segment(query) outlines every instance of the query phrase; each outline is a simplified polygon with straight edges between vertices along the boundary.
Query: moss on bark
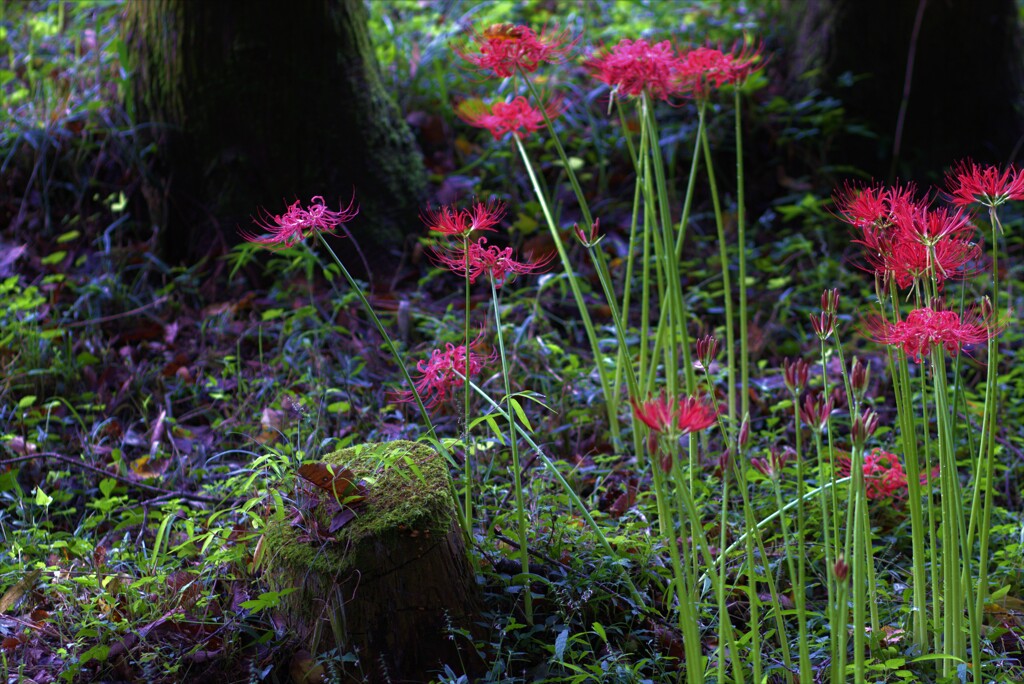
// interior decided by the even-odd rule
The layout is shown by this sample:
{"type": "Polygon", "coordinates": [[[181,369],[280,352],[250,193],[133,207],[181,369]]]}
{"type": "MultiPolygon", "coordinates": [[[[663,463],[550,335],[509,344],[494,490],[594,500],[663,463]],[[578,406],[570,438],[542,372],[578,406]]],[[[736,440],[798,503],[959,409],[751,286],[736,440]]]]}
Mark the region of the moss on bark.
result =
{"type": "MultiPolygon", "coordinates": [[[[280,610],[307,650],[316,653],[336,648],[360,654],[359,672],[373,681],[426,681],[428,674],[445,666],[472,671],[480,662],[472,646],[455,638],[453,630],[473,631],[478,611],[478,591],[457,522],[447,463],[429,447],[418,443],[398,441],[363,445],[329,454],[324,460],[339,467],[346,467],[369,484],[368,496],[355,518],[335,534],[332,542],[311,542],[303,528],[286,519],[267,526],[263,543],[268,578],[273,590],[298,589],[283,598],[280,610]]],[[[326,506],[318,506],[312,511],[325,530],[330,516],[326,506]]],[[[329,495],[317,494],[321,501],[329,495]]]]}

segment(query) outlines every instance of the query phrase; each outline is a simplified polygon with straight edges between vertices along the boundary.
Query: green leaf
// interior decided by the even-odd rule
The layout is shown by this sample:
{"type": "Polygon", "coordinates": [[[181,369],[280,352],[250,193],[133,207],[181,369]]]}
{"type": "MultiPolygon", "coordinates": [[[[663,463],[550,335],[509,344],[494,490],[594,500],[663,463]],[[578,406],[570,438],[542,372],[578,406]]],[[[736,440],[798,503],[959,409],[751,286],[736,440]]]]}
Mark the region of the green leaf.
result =
{"type": "Polygon", "coordinates": [[[66,232],[56,238],[56,242],[59,244],[72,241],[76,239],[81,235],[80,231],[76,230],[73,230],[66,232]]]}
{"type": "Polygon", "coordinates": [[[113,491],[117,484],[117,481],[112,478],[104,478],[99,484],[99,488],[102,493],[105,497],[109,497],[113,491]]]}
{"type": "Polygon", "coordinates": [[[36,505],[47,507],[53,502],[53,498],[46,494],[41,488],[37,486],[34,500],[36,505]]]}
{"type": "Polygon", "coordinates": [[[110,647],[102,644],[97,644],[82,654],[79,662],[80,666],[85,664],[92,660],[96,660],[100,662],[106,662],[109,653],[110,647]]]}
{"type": "Polygon", "coordinates": [[[44,265],[53,265],[58,264],[66,258],[67,252],[65,251],[57,251],[41,259],[40,263],[44,265]]]}
{"type": "Polygon", "coordinates": [[[514,397],[510,397],[509,401],[520,422],[526,427],[528,431],[534,431],[524,411],[518,401],[514,397]]]}
{"type": "Polygon", "coordinates": [[[34,395],[27,395],[20,400],[17,405],[19,409],[24,409],[32,406],[35,402],[37,397],[34,395]]]}
{"type": "Polygon", "coordinates": [[[239,606],[253,612],[275,607],[279,604],[281,598],[297,590],[297,587],[291,587],[278,592],[266,592],[261,594],[258,598],[243,602],[239,606]]]}
{"type": "Polygon", "coordinates": [[[272,308],[264,311],[261,315],[261,320],[264,321],[272,320],[280,317],[283,313],[285,309],[279,308],[272,308]]]}
{"type": "Polygon", "coordinates": [[[605,630],[601,624],[595,621],[592,625],[592,629],[606,644],[608,640],[605,630]]]}
{"type": "Polygon", "coordinates": [[[554,648],[554,655],[556,660],[562,660],[568,639],[569,631],[570,630],[566,629],[560,632],[556,638],[554,648]]]}

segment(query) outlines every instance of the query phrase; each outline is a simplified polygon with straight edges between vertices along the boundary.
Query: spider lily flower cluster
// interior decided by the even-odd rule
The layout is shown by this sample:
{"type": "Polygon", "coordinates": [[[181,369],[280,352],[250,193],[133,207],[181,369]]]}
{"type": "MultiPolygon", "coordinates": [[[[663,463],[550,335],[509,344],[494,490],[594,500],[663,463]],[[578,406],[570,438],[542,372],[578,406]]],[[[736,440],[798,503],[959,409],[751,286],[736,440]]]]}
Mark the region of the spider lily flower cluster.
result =
{"type": "Polygon", "coordinates": [[[241,236],[248,241],[274,249],[292,248],[317,233],[335,234],[339,227],[353,220],[358,213],[358,209],[354,204],[354,197],[347,207],[334,211],[328,209],[323,196],[314,196],[308,205],[303,207],[299,200],[289,206],[285,212],[279,215],[272,215],[261,209],[261,217],[253,221],[263,232],[240,231],[241,236]]]}

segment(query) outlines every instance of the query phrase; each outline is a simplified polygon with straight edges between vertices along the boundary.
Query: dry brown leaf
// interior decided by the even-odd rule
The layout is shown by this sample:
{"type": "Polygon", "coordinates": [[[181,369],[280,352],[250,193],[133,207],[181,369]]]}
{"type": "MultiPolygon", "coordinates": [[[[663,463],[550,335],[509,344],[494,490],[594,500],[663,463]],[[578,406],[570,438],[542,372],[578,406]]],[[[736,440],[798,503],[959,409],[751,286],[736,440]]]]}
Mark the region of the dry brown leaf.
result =
{"type": "Polygon", "coordinates": [[[6,591],[0,599],[0,613],[3,613],[13,608],[34,585],[41,575],[41,570],[37,569],[30,572],[6,591]]]}

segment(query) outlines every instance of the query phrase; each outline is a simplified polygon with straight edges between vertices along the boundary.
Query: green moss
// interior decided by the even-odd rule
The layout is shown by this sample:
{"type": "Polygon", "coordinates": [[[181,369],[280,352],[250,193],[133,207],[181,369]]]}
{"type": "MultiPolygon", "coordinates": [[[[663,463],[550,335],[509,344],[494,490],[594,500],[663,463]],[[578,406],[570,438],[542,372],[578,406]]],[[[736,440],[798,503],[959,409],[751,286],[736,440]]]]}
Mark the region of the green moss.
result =
{"type": "MultiPolygon", "coordinates": [[[[450,493],[450,478],[446,461],[428,446],[408,440],[360,445],[328,454],[323,460],[335,466],[349,468],[356,477],[365,481],[369,489],[365,503],[357,509],[356,517],[334,535],[335,541],[317,542],[303,539],[303,531],[292,524],[293,515],[267,525],[264,544],[268,563],[274,567],[314,572],[334,577],[356,567],[369,567],[374,565],[368,555],[377,555],[400,535],[418,534],[445,535],[451,530],[454,505],[450,493]]],[[[329,522],[328,507],[319,504],[312,510],[325,530],[329,522]]],[[[330,496],[317,490],[317,495],[323,500],[330,496]]]]}

